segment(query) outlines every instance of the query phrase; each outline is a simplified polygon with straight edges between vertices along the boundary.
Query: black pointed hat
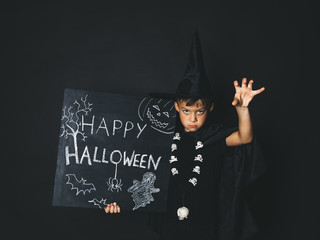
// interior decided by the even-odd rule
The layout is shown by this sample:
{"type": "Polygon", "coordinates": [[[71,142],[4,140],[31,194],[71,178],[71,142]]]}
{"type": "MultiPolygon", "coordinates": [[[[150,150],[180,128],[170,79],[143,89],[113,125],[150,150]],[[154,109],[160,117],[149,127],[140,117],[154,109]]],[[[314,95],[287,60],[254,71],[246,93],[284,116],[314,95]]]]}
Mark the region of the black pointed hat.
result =
{"type": "Polygon", "coordinates": [[[150,93],[149,95],[153,97],[164,98],[178,98],[176,97],[185,98],[201,99],[203,98],[212,99],[213,94],[211,86],[206,74],[203,59],[200,41],[198,30],[196,30],[193,37],[186,69],[182,79],[178,85],[177,89],[175,94],[170,94],[150,93]]]}
{"type": "Polygon", "coordinates": [[[211,99],[213,94],[212,91],[211,86],[206,74],[203,59],[200,41],[198,30],[196,30],[193,36],[192,43],[189,55],[187,66],[182,80],[179,84],[176,91],[176,96],[179,97],[199,99],[202,98],[207,98],[211,99]]]}

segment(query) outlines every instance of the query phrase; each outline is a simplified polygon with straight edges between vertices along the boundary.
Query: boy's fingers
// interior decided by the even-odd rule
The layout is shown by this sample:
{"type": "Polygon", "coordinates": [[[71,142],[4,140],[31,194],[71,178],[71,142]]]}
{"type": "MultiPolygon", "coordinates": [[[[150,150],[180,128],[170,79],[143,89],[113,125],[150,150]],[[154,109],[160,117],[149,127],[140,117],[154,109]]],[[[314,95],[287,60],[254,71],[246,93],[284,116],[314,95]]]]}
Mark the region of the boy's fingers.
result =
{"type": "Polygon", "coordinates": [[[104,209],[106,213],[120,213],[120,206],[117,205],[115,201],[114,203],[108,204],[106,208],[104,209]]]}
{"type": "Polygon", "coordinates": [[[110,213],[114,213],[114,206],[115,205],[111,204],[110,209],[110,213]]]}
{"type": "Polygon", "coordinates": [[[234,84],[235,89],[237,89],[237,88],[239,85],[237,79],[236,81],[235,79],[234,84]]]}
{"type": "Polygon", "coordinates": [[[251,89],[252,89],[252,85],[254,81],[252,80],[250,80],[248,84],[248,88],[251,89]]]}
{"type": "Polygon", "coordinates": [[[256,95],[264,91],[266,89],[263,87],[259,89],[251,92],[255,93],[253,94],[256,95]]]}
{"type": "Polygon", "coordinates": [[[110,209],[110,206],[109,203],[105,209],[105,212],[108,213],[109,213],[110,209]]]}
{"type": "Polygon", "coordinates": [[[114,203],[108,204],[109,208],[110,208],[109,212],[112,213],[120,213],[120,208],[116,203],[115,201],[114,203]]]}
{"type": "Polygon", "coordinates": [[[114,209],[114,213],[118,213],[118,207],[116,203],[116,202],[113,203],[114,209]]]}
{"type": "Polygon", "coordinates": [[[234,98],[233,102],[232,103],[233,106],[237,105],[239,101],[237,98],[234,98]]]}
{"type": "Polygon", "coordinates": [[[245,79],[244,77],[242,80],[242,86],[240,87],[246,87],[247,81],[246,77],[245,79]]]}
{"type": "Polygon", "coordinates": [[[115,201],[113,204],[113,212],[116,213],[117,213],[117,205],[115,201]]]}

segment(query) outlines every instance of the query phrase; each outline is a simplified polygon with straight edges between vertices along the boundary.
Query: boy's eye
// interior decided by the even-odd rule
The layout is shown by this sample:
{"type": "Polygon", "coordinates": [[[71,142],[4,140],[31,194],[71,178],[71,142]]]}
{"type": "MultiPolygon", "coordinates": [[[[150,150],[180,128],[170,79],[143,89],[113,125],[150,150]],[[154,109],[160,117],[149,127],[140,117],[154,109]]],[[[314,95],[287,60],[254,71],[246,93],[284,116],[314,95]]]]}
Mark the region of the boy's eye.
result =
{"type": "Polygon", "coordinates": [[[200,110],[199,112],[198,110],[198,114],[200,114],[200,115],[204,113],[204,111],[200,110]]]}
{"type": "Polygon", "coordinates": [[[189,112],[189,110],[183,110],[184,113],[188,114],[189,112]]]}

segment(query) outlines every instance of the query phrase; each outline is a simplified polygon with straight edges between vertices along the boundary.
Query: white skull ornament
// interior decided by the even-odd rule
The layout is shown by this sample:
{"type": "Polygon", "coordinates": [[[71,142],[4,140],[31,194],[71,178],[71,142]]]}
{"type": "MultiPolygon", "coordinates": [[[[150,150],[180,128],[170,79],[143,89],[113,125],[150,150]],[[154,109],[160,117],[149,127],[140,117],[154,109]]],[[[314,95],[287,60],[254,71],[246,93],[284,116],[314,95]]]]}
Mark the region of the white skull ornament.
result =
{"type": "Polygon", "coordinates": [[[193,183],[193,186],[196,186],[197,184],[197,179],[195,177],[191,179],[189,179],[189,181],[192,185],[193,183]]]}
{"type": "Polygon", "coordinates": [[[176,144],[172,144],[171,146],[171,150],[172,152],[176,150],[177,150],[177,145],[176,144]]]}
{"type": "Polygon", "coordinates": [[[195,166],[193,169],[193,172],[197,172],[195,173],[200,174],[200,167],[199,166],[195,166]]]}
{"type": "Polygon", "coordinates": [[[201,141],[197,141],[197,146],[196,144],[195,149],[198,149],[203,147],[203,143],[201,141]]]}
{"type": "Polygon", "coordinates": [[[180,140],[181,138],[179,133],[175,133],[174,138],[173,136],[173,140],[180,140]]]}
{"type": "Polygon", "coordinates": [[[188,208],[184,207],[180,207],[177,211],[177,213],[179,220],[184,220],[189,215],[189,211],[188,208]]]}
{"type": "Polygon", "coordinates": [[[179,174],[178,170],[175,168],[173,168],[171,169],[172,175],[179,174]]]}
{"type": "Polygon", "coordinates": [[[170,160],[168,161],[171,163],[179,160],[174,156],[172,155],[170,160]]]}
{"type": "Polygon", "coordinates": [[[198,161],[203,162],[203,158],[201,154],[199,154],[195,157],[194,161],[198,161]]]}

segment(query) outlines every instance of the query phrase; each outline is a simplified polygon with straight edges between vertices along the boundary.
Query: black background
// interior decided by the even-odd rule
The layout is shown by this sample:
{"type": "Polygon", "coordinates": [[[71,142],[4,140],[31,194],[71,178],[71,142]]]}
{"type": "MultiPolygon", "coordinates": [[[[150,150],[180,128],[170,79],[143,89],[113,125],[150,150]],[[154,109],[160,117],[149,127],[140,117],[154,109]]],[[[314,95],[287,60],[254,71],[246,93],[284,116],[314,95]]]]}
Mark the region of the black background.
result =
{"type": "Polygon", "coordinates": [[[265,86],[267,91],[255,98],[250,107],[255,129],[265,155],[269,171],[253,186],[259,190],[260,197],[254,206],[254,215],[262,230],[253,239],[319,239],[320,234],[317,228],[320,222],[319,203],[319,161],[310,149],[317,149],[316,121],[307,110],[317,89],[314,85],[317,76],[312,74],[317,70],[316,45],[315,7],[308,1],[187,1],[105,1],[103,5],[95,4],[88,1],[60,4],[13,3],[1,6],[2,76],[1,80],[2,115],[2,135],[4,151],[1,168],[2,192],[1,216],[4,221],[1,225],[2,239],[19,239],[23,236],[37,239],[50,237],[64,239],[108,238],[115,239],[157,239],[156,235],[146,226],[147,215],[130,213],[108,216],[99,210],[76,208],[51,207],[63,95],[64,88],[72,88],[143,96],[150,92],[174,92],[184,72],[193,32],[198,27],[208,76],[215,81],[216,102],[214,116],[216,121],[232,127],[237,124],[236,114],[231,104],[234,91],[232,81],[247,77],[255,80],[254,88],[265,86]]]}

